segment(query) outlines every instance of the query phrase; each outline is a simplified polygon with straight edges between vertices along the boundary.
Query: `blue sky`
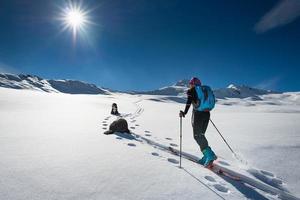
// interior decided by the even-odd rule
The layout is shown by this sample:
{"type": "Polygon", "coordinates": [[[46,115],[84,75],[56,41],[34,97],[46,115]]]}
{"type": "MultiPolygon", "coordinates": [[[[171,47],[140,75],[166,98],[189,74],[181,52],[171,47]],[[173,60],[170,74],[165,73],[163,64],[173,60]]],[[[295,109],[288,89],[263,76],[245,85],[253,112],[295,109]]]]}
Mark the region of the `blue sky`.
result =
{"type": "MultiPolygon", "coordinates": [[[[62,22],[56,18],[61,15],[62,9],[68,5],[68,1],[12,0],[0,0],[0,71],[4,72],[33,74],[50,79],[75,79],[118,90],[149,90],[172,84],[178,80],[198,76],[204,83],[216,88],[225,87],[231,83],[248,85],[268,89],[283,91],[300,91],[300,82],[298,76],[300,72],[300,5],[298,0],[251,0],[247,1],[233,0],[226,1],[220,0],[201,1],[197,0],[155,0],[151,1],[143,0],[88,0],[82,1],[83,9],[90,10],[88,17],[92,24],[87,25],[84,34],[78,33],[75,41],[70,30],[62,31],[62,22]]],[[[76,4],[80,1],[71,1],[76,4]]]]}

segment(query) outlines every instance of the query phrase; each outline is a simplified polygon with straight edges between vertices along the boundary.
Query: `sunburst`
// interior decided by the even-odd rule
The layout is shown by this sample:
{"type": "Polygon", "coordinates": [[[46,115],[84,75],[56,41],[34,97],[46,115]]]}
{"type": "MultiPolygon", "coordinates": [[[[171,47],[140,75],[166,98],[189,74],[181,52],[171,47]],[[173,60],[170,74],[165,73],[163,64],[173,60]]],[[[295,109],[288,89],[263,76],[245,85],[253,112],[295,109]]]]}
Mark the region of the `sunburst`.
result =
{"type": "Polygon", "coordinates": [[[92,23],[89,18],[89,16],[90,10],[88,10],[83,8],[82,4],[77,4],[69,2],[66,6],[65,8],[61,9],[62,11],[61,15],[59,18],[62,23],[63,27],[62,31],[68,30],[72,31],[74,40],[76,40],[76,38],[78,34],[86,32],[86,30],[89,24],[93,24],[92,23]]]}

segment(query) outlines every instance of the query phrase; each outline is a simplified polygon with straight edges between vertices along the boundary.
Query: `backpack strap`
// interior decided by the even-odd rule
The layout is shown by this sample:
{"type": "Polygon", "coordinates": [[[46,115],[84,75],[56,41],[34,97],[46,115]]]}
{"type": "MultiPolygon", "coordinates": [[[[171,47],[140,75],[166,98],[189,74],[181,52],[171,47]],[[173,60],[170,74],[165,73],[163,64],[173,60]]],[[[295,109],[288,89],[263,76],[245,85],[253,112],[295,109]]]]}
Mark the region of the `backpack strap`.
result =
{"type": "Polygon", "coordinates": [[[207,100],[208,98],[208,92],[206,88],[201,86],[200,86],[204,95],[204,100],[207,100]]]}

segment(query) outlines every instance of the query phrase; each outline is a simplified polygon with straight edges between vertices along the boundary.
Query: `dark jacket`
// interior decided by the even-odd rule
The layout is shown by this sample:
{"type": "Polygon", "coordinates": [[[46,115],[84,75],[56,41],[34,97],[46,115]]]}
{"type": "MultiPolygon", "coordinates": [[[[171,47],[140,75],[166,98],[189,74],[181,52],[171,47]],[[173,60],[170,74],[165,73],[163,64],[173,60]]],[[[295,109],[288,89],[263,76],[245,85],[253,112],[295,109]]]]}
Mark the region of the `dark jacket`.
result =
{"type": "Polygon", "coordinates": [[[185,116],[187,114],[189,109],[191,105],[192,104],[197,107],[198,107],[198,106],[201,102],[200,103],[198,97],[195,87],[192,88],[190,88],[187,92],[187,99],[186,106],[184,112],[185,116]]]}

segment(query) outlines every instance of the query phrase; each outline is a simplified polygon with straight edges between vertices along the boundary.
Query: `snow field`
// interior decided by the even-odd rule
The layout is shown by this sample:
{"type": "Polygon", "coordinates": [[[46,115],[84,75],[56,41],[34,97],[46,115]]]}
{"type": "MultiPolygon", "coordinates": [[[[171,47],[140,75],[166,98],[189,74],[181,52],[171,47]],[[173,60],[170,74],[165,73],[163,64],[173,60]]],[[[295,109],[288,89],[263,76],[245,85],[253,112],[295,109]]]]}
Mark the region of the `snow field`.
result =
{"type": "MultiPolygon", "coordinates": [[[[147,100],[156,96],[138,95],[131,95],[116,93],[109,95],[71,95],[55,93],[46,93],[0,88],[0,177],[0,199],[184,199],[197,199],[202,196],[208,199],[278,199],[278,197],[242,183],[215,174],[188,160],[182,160],[183,169],[178,168],[179,158],[151,146],[140,140],[122,135],[103,135],[104,131],[115,118],[110,115],[111,103],[117,103],[120,111],[128,122],[131,131],[165,145],[169,145],[178,148],[179,142],[179,120],[178,113],[185,105],[169,101],[162,102],[147,100]]],[[[212,114],[212,118],[218,127],[224,134],[235,150],[246,158],[249,164],[246,170],[239,167],[232,157],[229,151],[211,125],[207,128],[207,136],[211,145],[219,156],[221,164],[237,171],[242,174],[246,174],[256,180],[267,182],[272,186],[286,188],[297,195],[299,175],[297,170],[287,172],[286,167],[297,169],[300,158],[295,155],[288,163],[280,162],[285,158],[278,155],[288,155],[296,152],[300,142],[297,134],[300,128],[297,122],[299,118],[299,113],[279,113],[261,112],[260,105],[255,108],[247,108],[240,106],[231,106],[231,110],[219,104],[212,114]],[[260,152],[261,157],[257,157],[256,151],[260,152]],[[259,170],[251,166],[255,166],[265,170],[259,170]]],[[[201,153],[193,138],[190,120],[191,109],[189,113],[183,121],[183,150],[200,157],[201,153]]]]}

